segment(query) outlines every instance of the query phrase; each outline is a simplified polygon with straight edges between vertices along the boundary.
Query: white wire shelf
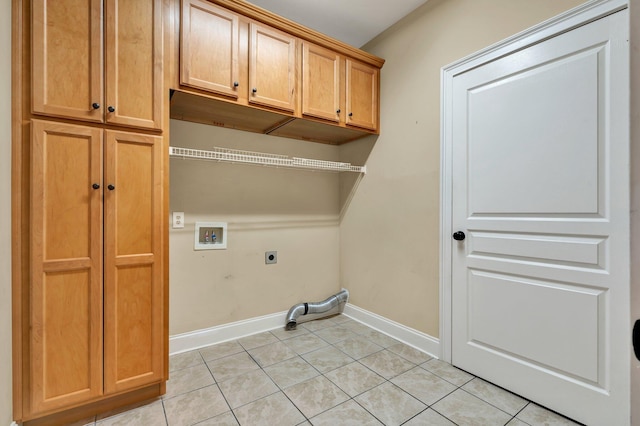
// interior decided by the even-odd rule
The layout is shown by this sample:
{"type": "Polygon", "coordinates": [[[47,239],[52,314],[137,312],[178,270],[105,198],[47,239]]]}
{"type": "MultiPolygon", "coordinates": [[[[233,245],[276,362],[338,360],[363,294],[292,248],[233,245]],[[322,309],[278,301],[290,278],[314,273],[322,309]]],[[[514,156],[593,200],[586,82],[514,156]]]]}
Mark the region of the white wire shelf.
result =
{"type": "Polygon", "coordinates": [[[276,167],[282,167],[299,169],[316,170],[336,172],[347,172],[366,173],[366,166],[355,166],[349,163],[320,160],[295,157],[290,157],[282,155],[238,150],[214,147],[213,150],[202,150],[174,147],[169,147],[169,151],[170,157],[177,158],[208,160],[236,163],[251,164],[276,167]]]}

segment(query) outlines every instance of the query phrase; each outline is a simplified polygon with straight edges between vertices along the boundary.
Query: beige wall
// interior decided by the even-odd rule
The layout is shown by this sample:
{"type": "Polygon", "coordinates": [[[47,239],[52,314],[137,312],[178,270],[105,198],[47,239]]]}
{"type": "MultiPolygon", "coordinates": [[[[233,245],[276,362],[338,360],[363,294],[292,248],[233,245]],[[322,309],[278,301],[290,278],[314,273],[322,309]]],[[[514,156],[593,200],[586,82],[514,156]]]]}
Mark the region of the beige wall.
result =
{"type": "Polygon", "coordinates": [[[11,1],[0,1],[0,91],[3,95],[0,99],[0,343],[0,376],[0,425],[7,425],[11,424],[12,402],[11,391],[12,385],[11,362],[11,292],[11,165],[11,97],[7,95],[11,92],[11,1]]]}
{"type": "MultiPolygon", "coordinates": [[[[186,224],[185,229],[170,229],[170,335],[187,332],[287,310],[296,303],[322,300],[340,290],[339,275],[339,174],[332,173],[177,159],[170,159],[170,211],[185,211],[186,224]],[[228,248],[223,250],[194,251],[194,226],[196,221],[228,222],[228,248]],[[265,266],[264,251],[278,250],[278,264],[265,266]]],[[[214,146],[337,161],[338,147],[298,141],[172,120],[171,125],[171,145],[210,150],[214,146]]]]}
{"type": "Polygon", "coordinates": [[[386,59],[381,76],[381,134],[367,161],[368,171],[344,214],[340,229],[341,284],[350,290],[353,304],[433,336],[439,336],[439,288],[440,70],[443,66],[525,29],[583,2],[583,0],[429,0],[426,4],[366,45],[364,49],[386,59]]]}

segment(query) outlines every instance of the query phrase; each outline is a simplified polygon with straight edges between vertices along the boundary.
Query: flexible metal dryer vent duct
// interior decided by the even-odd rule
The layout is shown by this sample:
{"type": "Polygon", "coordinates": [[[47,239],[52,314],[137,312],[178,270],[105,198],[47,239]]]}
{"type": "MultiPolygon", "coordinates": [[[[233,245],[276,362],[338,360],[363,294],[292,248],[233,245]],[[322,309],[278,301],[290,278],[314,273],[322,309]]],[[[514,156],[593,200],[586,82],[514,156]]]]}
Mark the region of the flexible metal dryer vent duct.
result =
{"type": "Polygon", "coordinates": [[[286,330],[292,330],[296,329],[297,323],[308,321],[332,315],[343,312],[344,306],[348,299],[349,293],[346,289],[342,289],[340,292],[320,302],[302,303],[295,305],[288,311],[286,318],[286,330]],[[299,316],[304,316],[304,318],[297,320],[299,316]]]}

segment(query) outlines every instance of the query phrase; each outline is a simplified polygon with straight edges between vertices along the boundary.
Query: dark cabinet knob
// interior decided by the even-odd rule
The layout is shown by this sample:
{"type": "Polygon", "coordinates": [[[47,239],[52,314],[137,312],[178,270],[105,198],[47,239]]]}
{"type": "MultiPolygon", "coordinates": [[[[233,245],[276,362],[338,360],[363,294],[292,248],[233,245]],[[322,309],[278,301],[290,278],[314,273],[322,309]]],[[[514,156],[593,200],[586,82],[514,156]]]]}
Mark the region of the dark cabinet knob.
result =
{"type": "Polygon", "coordinates": [[[336,112],[338,114],[342,113],[341,112],[341,109],[337,109],[336,112]]]}
{"type": "Polygon", "coordinates": [[[98,188],[99,190],[100,186],[98,183],[94,183],[92,186],[92,188],[97,190],[98,188]]]}
{"type": "Polygon", "coordinates": [[[111,191],[113,191],[115,188],[115,186],[111,184],[109,184],[107,188],[111,191]]]}
{"type": "Polygon", "coordinates": [[[234,87],[238,87],[239,86],[239,82],[235,81],[233,84],[234,87]]]}
{"type": "Polygon", "coordinates": [[[92,106],[92,108],[97,110],[98,109],[100,108],[100,104],[98,103],[93,103],[92,106]]]}
{"type": "Polygon", "coordinates": [[[353,114],[351,111],[348,115],[350,116],[348,117],[352,117],[353,115],[353,114]]]}
{"type": "Polygon", "coordinates": [[[462,241],[464,240],[466,236],[464,232],[460,231],[454,232],[452,236],[454,240],[458,241],[462,241]]]}
{"type": "Polygon", "coordinates": [[[107,110],[109,110],[107,111],[111,113],[115,112],[115,107],[111,106],[108,106],[107,110]]]}
{"type": "Polygon", "coordinates": [[[253,88],[252,91],[253,94],[257,93],[257,88],[253,88]]]}

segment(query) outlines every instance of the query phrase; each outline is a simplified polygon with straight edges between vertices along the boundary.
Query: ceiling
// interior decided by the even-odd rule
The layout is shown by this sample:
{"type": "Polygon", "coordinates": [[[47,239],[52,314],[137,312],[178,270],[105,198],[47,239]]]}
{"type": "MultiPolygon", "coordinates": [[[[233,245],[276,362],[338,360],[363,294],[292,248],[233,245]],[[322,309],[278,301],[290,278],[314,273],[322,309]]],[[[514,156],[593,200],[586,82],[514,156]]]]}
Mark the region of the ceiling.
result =
{"type": "Polygon", "coordinates": [[[310,28],[356,47],[360,47],[369,41],[428,0],[285,0],[247,0],[251,3],[310,28]]]}

